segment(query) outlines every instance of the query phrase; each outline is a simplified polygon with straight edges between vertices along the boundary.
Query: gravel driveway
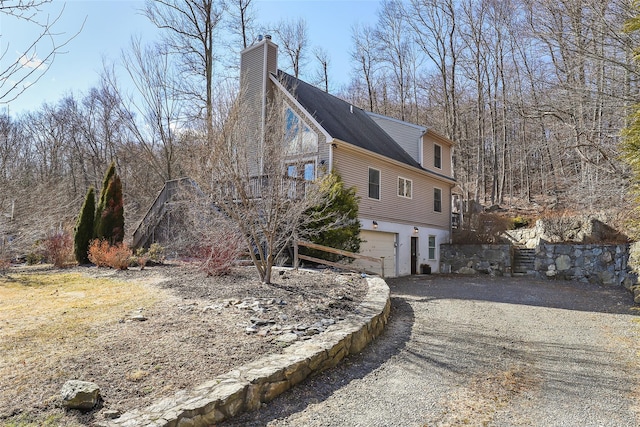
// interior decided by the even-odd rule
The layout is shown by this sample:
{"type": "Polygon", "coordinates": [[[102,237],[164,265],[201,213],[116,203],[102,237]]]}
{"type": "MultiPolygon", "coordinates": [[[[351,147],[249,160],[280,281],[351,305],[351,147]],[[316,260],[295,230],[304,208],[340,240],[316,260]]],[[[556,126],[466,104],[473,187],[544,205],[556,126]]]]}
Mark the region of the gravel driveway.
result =
{"type": "Polygon", "coordinates": [[[640,426],[640,386],[638,371],[640,344],[640,313],[632,309],[632,297],[624,290],[560,281],[539,281],[526,278],[506,278],[443,276],[432,275],[388,280],[392,293],[392,316],[385,333],[360,354],[350,358],[336,368],[313,378],[283,395],[262,409],[227,422],[225,426],[438,426],[464,425],[517,426],[640,426]]]}

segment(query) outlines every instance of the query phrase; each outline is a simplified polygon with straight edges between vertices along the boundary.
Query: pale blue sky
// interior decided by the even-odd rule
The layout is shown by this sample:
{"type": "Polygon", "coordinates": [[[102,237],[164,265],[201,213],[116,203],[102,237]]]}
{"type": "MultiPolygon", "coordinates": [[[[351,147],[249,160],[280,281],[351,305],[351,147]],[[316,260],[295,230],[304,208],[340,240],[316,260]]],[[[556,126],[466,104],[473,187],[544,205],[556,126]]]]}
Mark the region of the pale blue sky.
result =
{"type": "MultiPolygon", "coordinates": [[[[143,39],[150,40],[157,38],[158,32],[139,11],[144,5],[143,0],[73,0],[65,2],[55,0],[49,7],[53,10],[52,14],[64,7],[64,12],[57,28],[69,34],[76,32],[86,18],[83,30],[65,49],[66,53],[57,57],[42,79],[30,87],[19,98],[8,105],[11,115],[37,109],[45,102],[56,102],[68,93],[81,94],[97,84],[102,66],[103,57],[113,61],[118,58],[121,50],[127,46],[132,35],[141,35],[143,39]]],[[[255,0],[259,22],[263,24],[276,22],[280,20],[301,17],[307,21],[311,46],[321,46],[331,54],[331,76],[336,85],[346,84],[352,68],[349,62],[349,51],[351,47],[351,26],[355,24],[375,24],[379,0],[255,0]]],[[[22,42],[33,39],[33,27],[19,26],[11,19],[0,15],[0,49],[5,50],[8,43],[7,58],[16,60],[22,42]]],[[[0,106],[0,112],[8,106],[0,106]]]]}

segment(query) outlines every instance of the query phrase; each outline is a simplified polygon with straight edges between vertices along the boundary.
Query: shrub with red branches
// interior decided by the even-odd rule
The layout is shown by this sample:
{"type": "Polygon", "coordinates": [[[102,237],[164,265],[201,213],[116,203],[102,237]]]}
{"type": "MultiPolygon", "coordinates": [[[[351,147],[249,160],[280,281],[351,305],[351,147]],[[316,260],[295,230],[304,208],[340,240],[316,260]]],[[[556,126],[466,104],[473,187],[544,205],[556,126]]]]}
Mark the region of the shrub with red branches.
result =
{"type": "Polygon", "coordinates": [[[96,239],[91,242],[89,249],[89,260],[97,266],[100,267],[110,267],[116,269],[127,270],[133,253],[131,249],[126,244],[122,243],[111,245],[108,241],[96,239]]]}
{"type": "Polygon", "coordinates": [[[74,259],[73,254],[73,237],[66,231],[62,230],[60,231],[54,232],[47,235],[43,242],[44,252],[46,259],[56,267],[60,268],[72,263],[74,259]]]}
{"type": "Polygon", "coordinates": [[[189,252],[191,256],[200,262],[200,269],[205,272],[208,276],[219,276],[228,274],[246,247],[241,237],[237,232],[231,229],[223,229],[204,238],[196,245],[191,247],[189,252]]]}

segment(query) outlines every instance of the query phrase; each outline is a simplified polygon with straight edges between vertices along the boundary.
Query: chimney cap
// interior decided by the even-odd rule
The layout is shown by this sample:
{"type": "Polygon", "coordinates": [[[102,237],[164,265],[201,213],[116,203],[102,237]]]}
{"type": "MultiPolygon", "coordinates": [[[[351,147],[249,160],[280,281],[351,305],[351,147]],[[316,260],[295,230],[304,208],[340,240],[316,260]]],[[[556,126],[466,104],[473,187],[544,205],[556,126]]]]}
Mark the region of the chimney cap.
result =
{"type": "Polygon", "coordinates": [[[272,38],[272,36],[267,34],[266,36],[265,34],[265,38],[268,40],[271,40],[272,38]]]}

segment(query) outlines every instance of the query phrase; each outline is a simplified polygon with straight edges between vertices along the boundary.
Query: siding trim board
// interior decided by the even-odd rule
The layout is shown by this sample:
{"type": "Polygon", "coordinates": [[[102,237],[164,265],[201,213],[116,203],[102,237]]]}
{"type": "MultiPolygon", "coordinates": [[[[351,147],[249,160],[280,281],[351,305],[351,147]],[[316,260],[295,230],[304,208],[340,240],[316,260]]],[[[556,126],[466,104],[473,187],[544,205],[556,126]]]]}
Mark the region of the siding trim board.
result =
{"type": "Polygon", "coordinates": [[[371,112],[367,112],[368,115],[372,117],[388,120],[391,122],[393,122],[424,131],[426,131],[429,129],[427,127],[408,122],[403,121],[392,117],[386,116],[376,113],[371,112]]]}
{"type": "Polygon", "coordinates": [[[423,134],[427,134],[435,139],[440,141],[449,145],[455,145],[455,142],[427,127],[408,122],[402,121],[402,120],[372,112],[365,112],[372,117],[386,120],[406,126],[421,130],[423,131],[423,134]]]}

